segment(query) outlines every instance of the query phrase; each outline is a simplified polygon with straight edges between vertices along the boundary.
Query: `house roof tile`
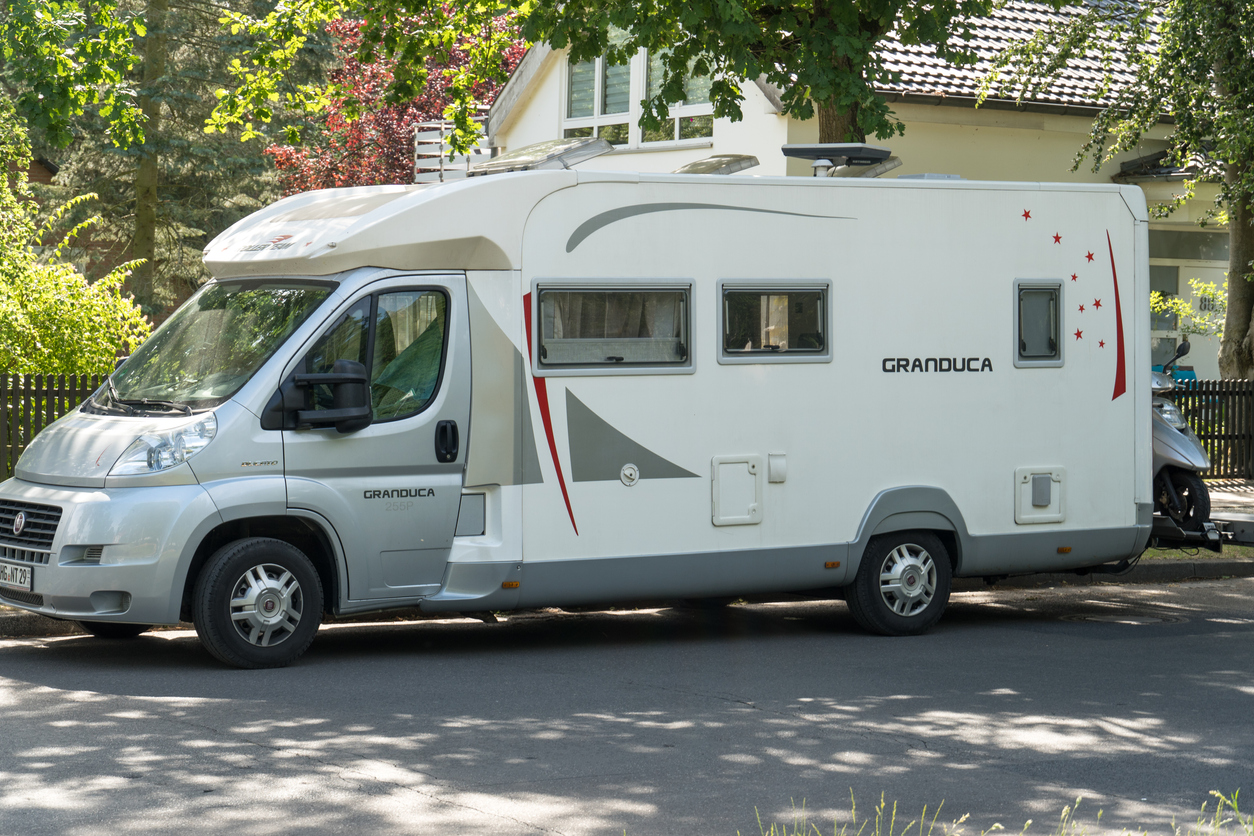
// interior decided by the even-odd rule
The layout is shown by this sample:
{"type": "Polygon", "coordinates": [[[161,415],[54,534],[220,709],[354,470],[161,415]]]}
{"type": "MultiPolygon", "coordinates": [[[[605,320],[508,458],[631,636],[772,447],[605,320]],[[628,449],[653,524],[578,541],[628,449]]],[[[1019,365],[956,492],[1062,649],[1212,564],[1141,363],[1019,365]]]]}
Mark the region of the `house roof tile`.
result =
{"type": "MultiPolygon", "coordinates": [[[[973,35],[969,43],[980,59],[974,65],[956,66],[938,57],[930,47],[904,45],[890,36],[883,44],[879,52],[886,68],[900,75],[898,79],[880,88],[882,93],[909,96],[973,98],[977,96],[997,54],[1014,43],[1025,41],[1049,23],[1081,13],[1075,8],[1056,10],[1047,4],[1012,0],[989,16],[975,20],[973,35]]],[[[1090,56],[1074,59],[1045,92],[1031,98],[1034,103],[1060,106],[1099,107],[1109,103],[1110,97],[1101,93],[1104,75],[1101,63],[1090,56]]],[[[1111,75],[1116,86],[1133,80],[1132,71],[1125,63],[1117,62],[1111,75]]],[[[1012,98],[1004,93],[990,98],[1012,98]]]]}

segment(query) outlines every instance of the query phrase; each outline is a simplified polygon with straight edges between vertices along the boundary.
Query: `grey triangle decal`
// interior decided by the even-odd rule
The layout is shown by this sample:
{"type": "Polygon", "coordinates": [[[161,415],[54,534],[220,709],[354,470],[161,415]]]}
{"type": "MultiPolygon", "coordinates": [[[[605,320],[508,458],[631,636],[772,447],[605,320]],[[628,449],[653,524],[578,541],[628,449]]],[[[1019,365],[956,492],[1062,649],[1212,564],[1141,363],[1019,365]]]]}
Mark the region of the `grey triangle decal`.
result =
{"type": "Polygon", "coordinates": [[[622,466],[629,463],[637,466],[641,479],[676,478],[696,478],[697,474],[692,473],[659,456],[617,430],[595,413],[567,389],[566,394],[567,430],[571,462],[572,482],[599,481],[619,481],[622,466]]]}

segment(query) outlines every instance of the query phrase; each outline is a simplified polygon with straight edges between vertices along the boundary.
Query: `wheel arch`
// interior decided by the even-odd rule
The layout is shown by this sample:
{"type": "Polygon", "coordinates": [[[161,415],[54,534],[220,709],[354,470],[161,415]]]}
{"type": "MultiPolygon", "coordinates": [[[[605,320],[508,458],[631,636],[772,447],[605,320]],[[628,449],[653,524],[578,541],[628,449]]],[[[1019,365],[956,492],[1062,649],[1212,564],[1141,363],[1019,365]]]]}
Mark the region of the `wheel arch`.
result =
{"type": "Polygon", "coordinates": [[[848,578],[856,574],[869,541],[877,535],[906,530],[919,530],[931,532],[939,538],[949,552],[954,576],[960,572],[964,553],[968,550],[970,539],[963,516],[955,503],[944,489],[927,486],[906,486],[883,490],[873,499],[863,517],[855,541],[850,545],[848,578]]]}
{"type": "Polygon", "coordinates": [[[340,599],[342,583],[341,560],[331,534],[317,521],[303,516],[289,515],[268,515],[235,519],[217,525],[205,535],[195,549],[184,580],[179,611],[180,620],[191,621],[193,591],[201,570],[212,555],[229,543],[252,537],[268,537],[288,543],[305,554],[314,565],[324,590],[323,610],[328,613],[334,610],[340,599]]]}

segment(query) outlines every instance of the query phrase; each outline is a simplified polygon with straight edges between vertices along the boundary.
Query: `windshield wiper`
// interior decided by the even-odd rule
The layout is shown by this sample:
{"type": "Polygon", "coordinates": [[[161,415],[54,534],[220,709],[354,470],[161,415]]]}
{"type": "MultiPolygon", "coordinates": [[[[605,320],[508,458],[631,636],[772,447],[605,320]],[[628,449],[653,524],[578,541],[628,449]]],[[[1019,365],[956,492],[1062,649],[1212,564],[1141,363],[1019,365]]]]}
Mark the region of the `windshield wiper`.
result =
{"type": "Polygon", "coordinates": [[[106,378],[110,394],[114,402],[126,408],[130,414],[134,414],[136,406],[145,410],[152,408],[183,411],[188,415],[193,415],[193,410],[186,404],[165,400],[152,400],[144,398],[138,399],[121,399],[110,376],[106,378]]]}
{"type": "Polygon", "coordinates": [[[109,393],[113,401],[119,405],[125,407],[129,414],[134,414],[134,409],[118,395],[116,388],[112,381],[112,375],[107,375],[106,380],[109,393]]]}
{"type": "Polygon", "coordinates": [[[188,415],[193,415],[193,410],[186,404],[172,401],[143,399],[115,399],[118,403],[129,408],[138,407],[145,410],[152,408],[183,411],[188,415]]]}

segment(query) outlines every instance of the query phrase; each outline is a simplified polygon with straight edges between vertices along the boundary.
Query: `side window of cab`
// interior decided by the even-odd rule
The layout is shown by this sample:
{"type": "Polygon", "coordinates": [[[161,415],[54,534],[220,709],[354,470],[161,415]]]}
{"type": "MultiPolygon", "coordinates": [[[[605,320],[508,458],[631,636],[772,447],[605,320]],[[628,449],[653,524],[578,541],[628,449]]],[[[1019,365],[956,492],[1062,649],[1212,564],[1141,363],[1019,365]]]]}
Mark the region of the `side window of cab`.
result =
{"type": "MultiPolygon", "coordinates": [[[[324,333],[306,355],[299,371],[308,374],[330,374],[337,359],[353,360],[365,366],[370,385],[370,398],[374,422],[397,420],[417,414],[428,406],[438,391],[447,349],[447,298],[441,290],[415,289],[381,293],[359,300],[324,333]]],[[[332,409],[333,386],[320,384],[312,387],[311,408],[318,410],[332,409]]]]}

